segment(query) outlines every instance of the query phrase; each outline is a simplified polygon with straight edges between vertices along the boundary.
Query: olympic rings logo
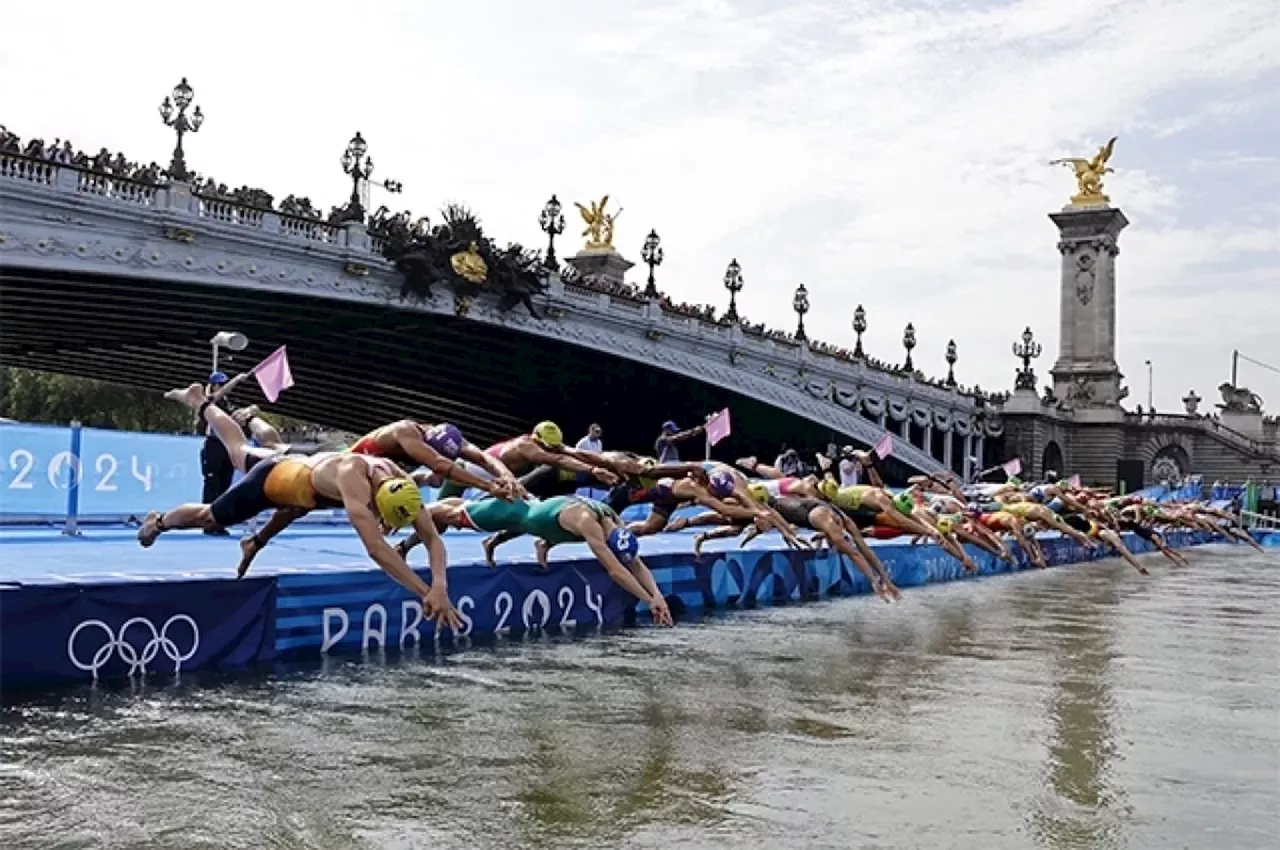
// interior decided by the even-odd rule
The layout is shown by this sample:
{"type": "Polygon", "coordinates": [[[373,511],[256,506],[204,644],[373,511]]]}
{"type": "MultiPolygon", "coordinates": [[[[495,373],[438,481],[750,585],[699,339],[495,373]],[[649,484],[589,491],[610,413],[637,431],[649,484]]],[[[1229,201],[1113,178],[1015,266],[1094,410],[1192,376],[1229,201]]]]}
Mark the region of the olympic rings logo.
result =
{"type": "Polygon", "coordinates": [[[199,647],[199,629],[193,618],[184,614],[176,614],[168,619],[159,630],[148,618],[134,617],[121,624],[118,636],[105,621],[94,619],[82,621],[70,633],[67,643],[68,658],[76,668],[90,672],[96,681],[100,671],[116,652],[128,668],[128,675],[146,674],[147,666],[162,652],[174,665],[173,670],[175,674],[180,672],[182,663],[194,657],[199,647]],[[93,654],[90,661],[86,663],[76,652],[76,638],[87,628],[98,628],[105,634],[106,640],[93,654]],[[185,652],[180,651],[177,642],[169,636],[169,628],[180,622],[189,626],[191,634],[191,648],[185,652]],[[150,636],[140,650],[127,636],[132,628],[135,635],[142,628],[144,639],[148,631],[150,636]]]}

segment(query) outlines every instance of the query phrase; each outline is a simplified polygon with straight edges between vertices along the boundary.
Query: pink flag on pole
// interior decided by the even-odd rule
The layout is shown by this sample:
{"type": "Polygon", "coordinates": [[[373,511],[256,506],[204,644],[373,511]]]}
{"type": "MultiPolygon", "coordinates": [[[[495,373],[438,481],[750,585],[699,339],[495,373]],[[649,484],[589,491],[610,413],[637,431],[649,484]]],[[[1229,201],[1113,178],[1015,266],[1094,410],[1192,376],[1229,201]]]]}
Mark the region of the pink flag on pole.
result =
{"type": "Polygon", "coordinates": [[[1081,478],[1079,474],[1073,474],[1068,480],[1068,485],[1072,488],[1081,488],[1081,478]]]}
{"type": "Polygon", "coordinates": [[[709,445],[713,446],[730,435],[731,431],[730,409],[726,407],[706,422],[705,431],[709,445]]]}
{"type": "Polygon", "coordinates": [[[892,435],[886,432],[873,447],[874,452],[881,461],[891,455],[893,444],[892,435]]]}
{"type": "Polygon", "coordinates": [[[295,385],[288,361],[285,346],[281,346],[251,370],[262,389],[263,393],[270,402],[275,402],[282,391],[295,385]]]}
{"type": "Polygon", "coordinates": [[[1021,473],[1022,469],[1020,458],[1015,457],[1002,465],[1002,468],[1005,472],[1007,476],[1012,477],[1018,476],[1021,473]]]}

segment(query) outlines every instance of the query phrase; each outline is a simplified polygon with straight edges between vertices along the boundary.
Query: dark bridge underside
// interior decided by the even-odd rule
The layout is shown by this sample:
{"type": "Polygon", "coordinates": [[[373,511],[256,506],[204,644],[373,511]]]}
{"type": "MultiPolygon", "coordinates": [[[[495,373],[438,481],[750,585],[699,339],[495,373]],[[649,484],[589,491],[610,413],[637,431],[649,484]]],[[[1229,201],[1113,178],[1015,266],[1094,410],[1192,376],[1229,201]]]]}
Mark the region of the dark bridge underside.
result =
{"type": "MultiPolygon", "coordinates": [[[[266,409],[319,424],[359,433],[402,417],[455,422],[473,442],[485,445],[526,431],[542,418],[558,421],[571,443],[595,420],[604,426],[606,447],[649,450],[663,420],[673,419],[683,427],[700,422],[704,414],[730,405],[735,435],[715,449],[720,459],[756,452],[771,458],[782,440],[810,451],[850,439],[793,414],[714,386],[622,358],[464,319],[393,308],[227,287],[197,286],[137,279],[0,269],[0,364],[101,379],[160,391],[204,378],[210,367],[208,339],[218,330],[237,330],[250,337],[249,349],[221,362],[228,373],[248,368],[280,345],[287,345],[297,385],[266,409]]],[[[255,386],[237,393],[237,402],[262,401],[255,386]]],[[[701,457],[700,441],[682,454],[701,457]]]]}

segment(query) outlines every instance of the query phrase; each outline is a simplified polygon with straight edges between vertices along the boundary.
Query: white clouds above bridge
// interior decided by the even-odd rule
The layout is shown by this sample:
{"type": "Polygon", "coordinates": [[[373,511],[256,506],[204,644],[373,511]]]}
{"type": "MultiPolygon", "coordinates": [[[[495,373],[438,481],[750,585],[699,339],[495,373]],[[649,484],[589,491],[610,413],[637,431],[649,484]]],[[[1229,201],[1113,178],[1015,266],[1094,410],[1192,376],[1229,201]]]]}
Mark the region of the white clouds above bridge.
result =
{"type": "MultiPolygon", "coordinates": [[[[474,2],[463,4],[229,2],[185,9],[166,3],[93,4],[64,0],[55,15],[33,6],[6,9],[0,57],[0,120],[23,137],[70,138],[83,149],[108,148],[166,164],[173,141],[155,113],[159,100],[186,74],[209,120],[187,146],[189,166],[234,187],[242,183],[338,205],[350,191],[337,161],[354,131],[363,132],[381,176],[403,180],[406,192],[391,205],[432,213],[449,200],[470,203],[494,235],[540,246],[537,211],[553,191],[565,201],[610,193],[625,207],[616,241],[634,261],[648,228],[657,227],[667,249],[659,284],[677,300],[726,304],[721,278],[731,256],[742,263],[746,286],[738,301],[746,317],[786,328],[794,285],[805,282],[814,308],[806,320],[811,336],[852,346],[852,308],[861,301],[869,313],[868,352],[898,361],[902,327],[913,320],[920,343],[914,358],[927,372],[944,374],[944,343],[957,339],[961,382],[1005,389],[1013,380],[1009,343],[1030,323],[1047,349],[1037,369],[1044,377],[1057,345],[1057,233],[1045,214],[1062,206],[1073,189],[1069,172],[1044,165],[1055,156],[1090,155],[1109,135],[1120,135],[1107,191],[1133,222],[1120,240],[1120,358],[1136,402],[1145,402],[1144,359],[1156,361],[1156,402],[1170,410],[1191,385],[1210,399],[1227,372],[1232,346],[1265,360],[1280,360],[1270,329],[1280,311],[1280,154],[1280,4],[1273,0],[1102,0],[969,3],[922,0],[831,0],[827,2],[474,2]]],[[[1246,369],[1241,378],[1280,411],[1280,378],[1246,369]]],[[[574,221],[564,248],[579,245],[574,221]]]]}

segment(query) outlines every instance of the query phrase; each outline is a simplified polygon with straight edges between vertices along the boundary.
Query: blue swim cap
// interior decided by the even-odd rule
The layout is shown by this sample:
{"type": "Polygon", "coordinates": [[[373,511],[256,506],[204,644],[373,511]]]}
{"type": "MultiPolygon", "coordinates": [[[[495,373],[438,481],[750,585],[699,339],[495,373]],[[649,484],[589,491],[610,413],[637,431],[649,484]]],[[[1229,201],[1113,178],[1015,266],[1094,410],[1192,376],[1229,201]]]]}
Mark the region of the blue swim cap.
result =
{"type": "Polygon", "coordinates": [[[667,433],[676,433],[679,429],[675,422],[670,420],[663,423],[662,430],[667,433]]]}
{"type": "Polygon", "coordinates": [[[610,532],[607,539],[607,545],[623,564],[630,564],[638,554],[639,546],[637,538],[628,529],[619,527],[610,532]]]}
{"type": "Polygon", "coordinates": [[[465,442],[460,430],[455,425],[448,423],[442,423],[433,426],[425,432],[424,440],[429,446],[442,455],[452,460],[457,459],[465,442]]]}
{"type": "Polygon", "coordinates": [[[731,473],[720,468],[709,476],[709,489],[712,495],[718,498],[725,498],[734,493],[734,479],[731,473]]]}
{"type": "Polygon", "coordinates": [[[208,379],[207,383],[211,385],[221,385],[228,382],[228,377],[223,371],[216,371],[211,373],[208,379]]]}

